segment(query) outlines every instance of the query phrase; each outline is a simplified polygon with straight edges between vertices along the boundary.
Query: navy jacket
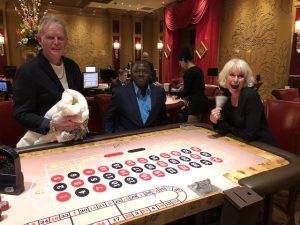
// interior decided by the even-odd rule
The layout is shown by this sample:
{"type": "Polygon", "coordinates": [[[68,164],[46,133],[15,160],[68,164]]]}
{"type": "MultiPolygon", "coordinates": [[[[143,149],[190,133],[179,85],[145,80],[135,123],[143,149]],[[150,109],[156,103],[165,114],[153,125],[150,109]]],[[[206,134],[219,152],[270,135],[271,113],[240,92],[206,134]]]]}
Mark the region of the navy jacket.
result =
{"type": "Polygon", "coordinates": [[[106,132],[123,131],[135,130],[137,129],[150,127],[158,125],[165,123],[166,119],[166,95],[164,89],[163,89],[152,84],[150,84],[152,109],[146,122],[145,125],[143,124],[138,104],[134,90],[133,82],[130,82],[129,84],[115,88],[113,90],[111,103],[106,120],[105,129],[106,132]]]}
{"type": "MultiPolygon", "coordinates": [[[[44,56],[41,51],[34,59],[33,59],[27,63],[22,65],[17,71],[13,85],[14,115],[15,119],[28,129],[45,135],[49,129],[49,119],[44,118],[45,113],[60,100],[64,89],[59,80],[48,60],[44,56]]],[[[69,88],[76,90],[82,93],[83,92],[82,77],[79,66],[72,60],[66,57],[62,57],[64,64],[69,88]]]]}

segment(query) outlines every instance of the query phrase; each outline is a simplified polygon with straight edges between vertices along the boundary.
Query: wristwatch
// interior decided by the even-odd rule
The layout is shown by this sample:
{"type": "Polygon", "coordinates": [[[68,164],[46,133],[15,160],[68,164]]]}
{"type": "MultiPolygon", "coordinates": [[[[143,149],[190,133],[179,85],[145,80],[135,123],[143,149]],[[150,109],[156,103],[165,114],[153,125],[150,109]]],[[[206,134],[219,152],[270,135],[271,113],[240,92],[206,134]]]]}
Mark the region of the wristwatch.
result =
{"type": "Polygon", "coordinates": [[[49,126],[50,130],[49,128],[50,132],[56,132],[56,127],[55,129],[53,120],[50,120],[49,126]]]}

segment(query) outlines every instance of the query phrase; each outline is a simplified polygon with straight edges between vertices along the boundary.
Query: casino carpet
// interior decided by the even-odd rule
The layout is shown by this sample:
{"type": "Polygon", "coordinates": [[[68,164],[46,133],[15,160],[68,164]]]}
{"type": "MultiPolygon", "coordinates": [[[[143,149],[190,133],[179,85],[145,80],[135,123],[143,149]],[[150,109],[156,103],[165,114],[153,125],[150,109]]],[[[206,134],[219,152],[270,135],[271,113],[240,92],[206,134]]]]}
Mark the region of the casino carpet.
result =
{"type": "MultiPolygon", "coordinates": [[[[281,192],[275,195],[274,196],[274,201],[275,203],[273,209],[273,225],[286,225],[288,224],[287,221],[288,220],[286,215],[282,209],[287,205],[288,193],[288,191],[281,191],[281,192]]],[[[298,195],[297,204],[296,202],[295,223],[296,225],[300,225],[300,198],[298,195]]]]}

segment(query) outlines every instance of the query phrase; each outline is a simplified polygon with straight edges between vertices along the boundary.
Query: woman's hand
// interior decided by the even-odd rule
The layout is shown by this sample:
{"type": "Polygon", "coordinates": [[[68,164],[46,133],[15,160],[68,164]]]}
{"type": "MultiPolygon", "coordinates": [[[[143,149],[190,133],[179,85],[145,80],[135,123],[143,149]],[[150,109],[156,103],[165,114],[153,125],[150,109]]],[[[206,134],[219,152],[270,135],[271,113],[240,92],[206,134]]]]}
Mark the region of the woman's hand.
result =
{"type": "Polygon", "coordinates": [[[215,124],[217,124],[217,122],[221,117],[221,108],[219,107],[217,107],[211,110],[210,118],[210,121],[215,124]]]}

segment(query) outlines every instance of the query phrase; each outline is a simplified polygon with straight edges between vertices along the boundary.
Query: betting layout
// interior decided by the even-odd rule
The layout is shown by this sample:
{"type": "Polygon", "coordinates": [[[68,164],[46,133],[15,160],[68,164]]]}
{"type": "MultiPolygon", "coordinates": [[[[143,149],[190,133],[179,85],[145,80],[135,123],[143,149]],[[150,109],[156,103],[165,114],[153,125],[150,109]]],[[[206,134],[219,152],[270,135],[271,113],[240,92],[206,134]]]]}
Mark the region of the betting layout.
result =
{"type": "MultiPolygon", "coordinates": [[[[188,184],[210,178],[213,184],[224,190],[237,185],[223,177],[224,173],[255,164],[264,163],[265,159],[241,150],[223,142],[209,139],[195,130],[182,130],[176,133],[142,138],[132,141],[109,144],[90,149],[82,149],[78,151],[61,153],[62,154],[22,160],[23,171],[26,183],[26,191],[16,201],[30,206],[24,216],[20,224],[32,225],[49,224],[59,225],[64,224],[111,224],[192,199],[198,197],[193,191],[187,188],[188,184]]],[[[16,209],[21,206],[15,204],[16,209]]],[[[9,214],[15,211],[11,210],[9,214]]]]}

